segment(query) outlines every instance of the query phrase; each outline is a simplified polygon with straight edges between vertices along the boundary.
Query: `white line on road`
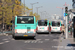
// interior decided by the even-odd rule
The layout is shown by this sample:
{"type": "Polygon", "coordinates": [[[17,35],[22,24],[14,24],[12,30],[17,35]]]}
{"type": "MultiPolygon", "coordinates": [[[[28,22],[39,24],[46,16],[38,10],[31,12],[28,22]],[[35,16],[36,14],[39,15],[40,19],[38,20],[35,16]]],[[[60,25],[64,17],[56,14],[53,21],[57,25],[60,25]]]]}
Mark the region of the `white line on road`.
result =
{"type": "Polygon", "coordinates": [[[0,44],[4,44],[4,42],[1,42],[0,44]]]}
{"type": "Polygon", "coordinates": [[[9,40],[7,39],[2,39],[5,40],[9,40]]]}
{"type": "Polygon", "coordinates": [[[10,41],[5,41],[6,43],[10,41]]]}
{"type": "Polygon", "coordinates": [[[5,35],[8,36],[8,34],[5,35]]]}
{"type": "Polygon", "coordinates": [[[38,41],[38,43],[43,43],[43,41],[38,41]]]}
{"type": "Polygon", "coordinates": [[[31,41],[31,43],[35,43],[35,41],[31,41]]]}
{"type": "Polygon", "coordinates": [[[49,35],[45,35],[43,36],[47,36],[49,35]]]}
{"type": "Polygon", "coordinates": [[[10,40],[14,40],[16,39],[12,39],[10,40]]]}
{"type": "Polygon", "coordinates": [[[53,41],[58,41],[58,39],[53,39],[53,41]]]}
{"type": "Polygon", "coordinates": [[[40,39],[36,39],[36,41],[42,40],[40,39]]]}
{"type": "Polygon", "coordinates": [[[25,41],[25,43],[28,43],[28,41],[25,41]]]}
{"type": "Polygon", "coordinates": [[[49,41],[51,39],[46,39],[44,40],[49,41]]]}

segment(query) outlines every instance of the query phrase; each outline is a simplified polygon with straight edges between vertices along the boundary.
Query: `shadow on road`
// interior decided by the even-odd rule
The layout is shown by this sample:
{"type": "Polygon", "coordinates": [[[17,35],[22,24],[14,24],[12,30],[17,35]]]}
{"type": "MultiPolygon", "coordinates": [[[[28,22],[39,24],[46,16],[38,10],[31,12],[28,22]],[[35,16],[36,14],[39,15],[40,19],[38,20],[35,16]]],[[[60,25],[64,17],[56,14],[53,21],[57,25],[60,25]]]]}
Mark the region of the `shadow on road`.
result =
{"type": "Polygon", "coordinates": [[[49,34],[51,33],[46,33],[42,32],[44,33],[36,33],[39,34],[46,34],[44,35],[49,34]]]}
{"type": "Polygon", "coordinates": [[[71,46],[75,47],[75,44],[69,44],[66,46],[71,46]]]}
{"type": "Polygon", "coordinates": [[[15,40],[36,40],[36,38],[30,37],[16,37],[15,40]]]}
{"type": "Polygon", "coordinates": [[[58,32],[51,32],[53,33],[49,33],[52,34],[62,34],[58,32]]]}

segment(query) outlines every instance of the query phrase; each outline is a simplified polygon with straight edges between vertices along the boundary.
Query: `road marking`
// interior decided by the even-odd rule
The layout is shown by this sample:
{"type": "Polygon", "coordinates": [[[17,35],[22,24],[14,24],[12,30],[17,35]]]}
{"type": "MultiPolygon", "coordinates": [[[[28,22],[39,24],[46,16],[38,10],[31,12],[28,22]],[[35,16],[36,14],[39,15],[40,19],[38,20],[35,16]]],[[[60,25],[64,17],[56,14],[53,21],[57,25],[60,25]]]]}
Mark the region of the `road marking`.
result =
{"type": "Polygon", "coordinates": [[[31,41],[31,43],[35,43],[35,41],[31,41]]]}
{"type": "Polygon", "coordinates": [[[36,39],[36,41],[42,40],[40,39],[36,39]]]}
{"type": "Polygon", "coordinates": [[[38,35],[41,36],[50,36],[48,35],[38,35]]]}
{"type": "Polygon", "coordinates": [[[12,39],[10,40],[14,40],[16,39],[12,39]]]}
{"type": "Polygon", "coordinates": [[[43,41],[38,41],[38,43],[43,43],[43,41]]]}
{"type": "Polygon", "coordinates": [[[2,39],[5,40],[9,40],[7,39],[2,39]]]}
{"type": "Polygon", "coordinates": [[[38,48],[28,48],[26,49],[35,50],[42,50],[44,49],[38,48]]]}
{"type": "Polygon", "coordinates": [[[44,39],[47,41],[49,41],[49,39],[44,39]]]}
{"type": "Polygon", "coordinates": [[[4,44],[4,42],[1,42],[0,44],[4,44]]]}
{"type": "Polygon", "coordinates": [[[26,44],[28,41],[25,41],[26,44]]]}
{"type": "MultiPolygon", "coordinates": [[[[60,46],[60,44],[61,36],[64,34],[61,33],[60,37],[59,35],[59,42],[58,46],[60,46]]],[[[56,49],[59,50],[59,48],[56,49]]]]}
{"type": "Polygon", "coordinates": [[[38,35],[41,36],[45,36],[43,35],[38,35]]]}
{"type": "Polygon", "coordinates": [[[50,37],[55,37],[51,35],[50,35],[50,37]]]}
{"type": "Polygon", "coordinates": [[[47,36],[49,35],[45,35],[43,36],[47,36]]]}
{"type": "Polygon", "coordinates": [[[10,41],[5,41],[6,43],[10,41]]]}
{"type": "Polygon", "coordinates": [[[60,41],[57,39],[53,39],[53,41],[60,41]]]}
{"type": "Polygon", "coordinates": [[[8,34],[5,35],[8,36],[8,34]]]}
{"type": "Polygon", "coordinates": [[[27,41],[27,43],[30,43],[30,41],[27,41]]]}

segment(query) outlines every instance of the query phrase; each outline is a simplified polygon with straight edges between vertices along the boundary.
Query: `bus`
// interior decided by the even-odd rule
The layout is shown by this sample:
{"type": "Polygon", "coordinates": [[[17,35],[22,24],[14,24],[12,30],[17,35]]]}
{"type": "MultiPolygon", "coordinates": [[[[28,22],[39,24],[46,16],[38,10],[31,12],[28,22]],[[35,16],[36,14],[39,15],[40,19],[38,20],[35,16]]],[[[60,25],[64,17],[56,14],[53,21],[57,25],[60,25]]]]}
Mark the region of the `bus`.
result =
{"type": "Polygon", "coordinates": [[[12,30],[12,36],[13,38],[20,37],[20,36],[23,37],[33,37],[33,39],[36,35],[36,20],[35,16],[15,16],[15,19],[13,20],[15,20],[12,26],[13,27],[12,30]]]}
{"type": "Polygon", "coordinates": [[[49,33],[49,21],[47,20],[39,20],[37,21],[37,25],[36,32],[39,33],[49,33]]]}
{"type": "Polygon", "coordinates": [[[62,33],[61,32],[61,21],[58,20],[55,20],[51,21],[51,22],[50,26],[51,24],[50,31],[51,33],[56,32],[62,33]]]}

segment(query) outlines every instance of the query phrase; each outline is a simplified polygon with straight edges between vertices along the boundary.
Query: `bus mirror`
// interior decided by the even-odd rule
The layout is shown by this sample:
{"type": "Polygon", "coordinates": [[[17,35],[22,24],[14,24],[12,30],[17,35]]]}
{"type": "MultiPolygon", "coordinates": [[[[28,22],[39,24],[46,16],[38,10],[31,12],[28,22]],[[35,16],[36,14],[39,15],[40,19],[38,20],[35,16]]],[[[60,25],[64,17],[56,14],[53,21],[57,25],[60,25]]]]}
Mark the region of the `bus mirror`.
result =
{"type": "Polygon", "coordinates": [[[12,23],[12,21],[9,22],[12,23]]]}
{"type": "Polygon", "coordinates": [[[10,23],[13,23],[13,20],[11,20],[10,23]]]}

